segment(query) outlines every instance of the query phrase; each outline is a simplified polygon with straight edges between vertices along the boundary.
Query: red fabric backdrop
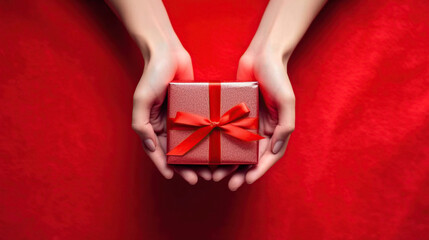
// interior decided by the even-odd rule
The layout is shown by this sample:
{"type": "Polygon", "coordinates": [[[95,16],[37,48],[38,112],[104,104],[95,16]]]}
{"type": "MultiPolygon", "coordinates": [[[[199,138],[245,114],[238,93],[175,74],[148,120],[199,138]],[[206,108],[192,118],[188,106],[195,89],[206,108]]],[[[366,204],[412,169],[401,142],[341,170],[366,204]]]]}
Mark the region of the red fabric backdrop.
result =
{"type": "MultiPolygon", "coordinates": [[[[429,25],[427,16],[429,5],[424,0],[388,1],[361,0],[329,2],[317,18],[293,55],[289,72],[297,100],[297,115],[296,128],[285,156],[259,181],[234,193],[227,190],[226,181],[217,184],[203,181],[193,188],[176,176],[173,180],[164,180],[144,154],[137,136],[130,128],[132,95],[142,70],[143,62],[139,52],[116,17],[102,1],[17,1],[7,0],[0,3],[0,195],[0,239],[429,239],[429,177],[429,89],[429,25]]],[[[166,7],[179,37],[192,56],[197,80],[234,79],[238,60],[252,38],[267,2],[258,0],[250,1],[167,0],[166,7]]]]}

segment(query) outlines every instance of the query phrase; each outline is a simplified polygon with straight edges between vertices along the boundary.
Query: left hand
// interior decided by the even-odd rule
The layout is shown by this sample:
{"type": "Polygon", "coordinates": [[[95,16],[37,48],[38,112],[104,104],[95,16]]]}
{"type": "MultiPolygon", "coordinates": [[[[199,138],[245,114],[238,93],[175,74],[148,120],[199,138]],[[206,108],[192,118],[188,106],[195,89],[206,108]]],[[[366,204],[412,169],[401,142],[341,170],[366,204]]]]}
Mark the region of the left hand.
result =
{"type": "Polygon", "coordinates": [[[275,52],[268,47],[265,47],[261,50],[254,50],[249,48],[240,60],[237,75],[237,80],[242,81],[258,81],[262,95],[260,103],[259,124],[259,133],[266,138],[259,141],[259,161],[257,165],[251,166],[236,166],[220,167],[213,172],[213,181],[219,181],[229,174],[235,171],[228,184],[230,190],[235,191],[245,182],[251,184],[264,175],[284,154],[291,134],[295,127],[295,97],[288,77],[286,68],[289,57],[275,52]]]}
{"type": "Polygon", "coordinates": [[[254,166],[239,166],[220,167],[215,170],[212,177],[214,181],[219,181],[230,173],[236,171],[229,181],[229,188],[233,191],[237,190],[245,181],[250,184],[256,181],[284,155],[290,136],[295,127],[295,98],[287,72],[287,64],[292,53],[314,18],[323,6],[327,0],[304,0],[300,1],[288,0],[271,0],[267,6],[257,31],[249,47],[240,59],[237,75],[237,80],[242,81],[257,80],[262,94],[260,108],[260,133],[266,138],[259,141],[259,163],[254,166]]]}

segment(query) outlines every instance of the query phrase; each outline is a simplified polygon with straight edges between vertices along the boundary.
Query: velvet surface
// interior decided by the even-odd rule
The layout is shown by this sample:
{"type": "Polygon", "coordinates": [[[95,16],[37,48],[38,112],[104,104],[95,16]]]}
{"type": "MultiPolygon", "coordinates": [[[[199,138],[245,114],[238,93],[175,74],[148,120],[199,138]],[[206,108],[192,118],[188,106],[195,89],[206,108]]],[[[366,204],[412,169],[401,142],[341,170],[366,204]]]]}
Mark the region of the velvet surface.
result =
{"type": "MultiPolygon", "coordinates": [[[[227,191],[226,180],[219,183],[201,181],[192,188],[176,175],[173,180],[165,180],[145,155],[138,137],[131,129],[132,94],[143,69],[143,62],[138,50],[114,15],[102,1],[6,1],[0,2],[0,221],[0,239],[428,239],[429,101],[429,25],[427,15],[429,5],[424,0],[368,0],[330,1],[319,15],[292,56],[289,73],[296,97],[296,127],[284,158],[256,183],[233,192],[227,191]]],[[[184,46],[192,56],[197,80],[213,80],[234,79],[239,58],[248,46],[266,6],[267,1],[191,0],[181,1],[167,0],[165,4],[173,25],[184,46]]]]}

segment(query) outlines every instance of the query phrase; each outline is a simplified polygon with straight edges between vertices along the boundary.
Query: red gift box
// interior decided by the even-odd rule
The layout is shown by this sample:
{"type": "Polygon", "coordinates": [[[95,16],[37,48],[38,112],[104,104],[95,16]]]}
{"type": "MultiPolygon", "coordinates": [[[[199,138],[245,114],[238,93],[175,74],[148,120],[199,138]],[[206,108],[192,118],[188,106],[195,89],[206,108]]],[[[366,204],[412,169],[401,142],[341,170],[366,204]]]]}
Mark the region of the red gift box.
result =
{"type": "Polygon", "coordinates": [[[258,82],[226,82],[218,83],[173,81],[169,84],[168,93],[167,146],[167,163],[172,164],[222,165],[227,164],[256,164],[258,160],[258,140],[263,138],[258,135],[258,82]]]}

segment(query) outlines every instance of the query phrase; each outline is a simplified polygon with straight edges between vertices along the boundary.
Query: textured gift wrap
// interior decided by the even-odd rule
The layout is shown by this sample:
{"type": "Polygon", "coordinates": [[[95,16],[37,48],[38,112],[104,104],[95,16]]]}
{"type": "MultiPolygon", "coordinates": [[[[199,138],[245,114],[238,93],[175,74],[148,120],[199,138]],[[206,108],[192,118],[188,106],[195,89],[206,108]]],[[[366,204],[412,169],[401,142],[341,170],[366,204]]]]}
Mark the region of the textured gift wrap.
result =
{"type": "MultiPolygon", "coordinates": [[[[183,126],[173,123],[173,121],[179,112],[190,113],[213,121],[217,121],[232,110],[238,106],[245,106],[248,112],[244,118],[254,120],[254,124],[253,128],[246,128],[239,133],[250,134],[262,138],[257,135],[258,129],[258,86],[257,82],[226,82],[218,83],[174,81],[169,84],[168,95],[167,152],[170,152],[198,129],[198,127],[183,126]]],[[[223,130],[219,128],[215,128],[206,136],[187,152],[182,156],[178,156],[167,154],[167,163],[172,164],[222,165],[229,164],[256,164],[258,161],[258,140],[244,141],[228,134],[223,130]]]]}

